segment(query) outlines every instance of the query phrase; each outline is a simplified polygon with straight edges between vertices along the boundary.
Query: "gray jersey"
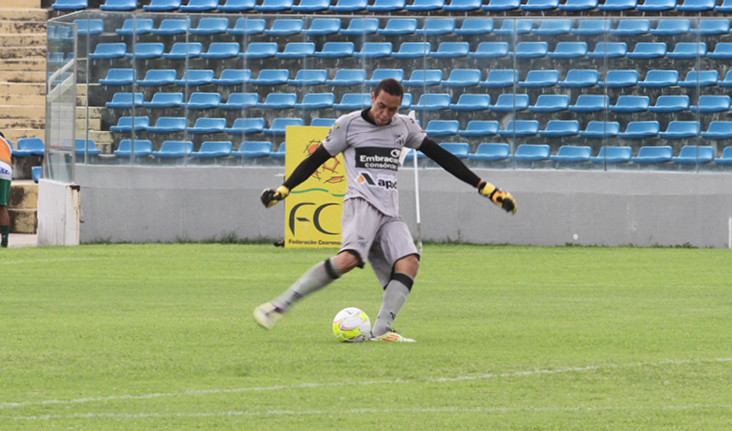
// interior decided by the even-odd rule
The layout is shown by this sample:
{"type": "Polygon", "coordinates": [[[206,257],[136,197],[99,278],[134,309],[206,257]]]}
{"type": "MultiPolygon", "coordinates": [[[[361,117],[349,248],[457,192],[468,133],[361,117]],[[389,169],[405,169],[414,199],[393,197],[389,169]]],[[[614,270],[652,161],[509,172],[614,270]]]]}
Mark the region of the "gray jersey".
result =
{"type": "Polygon", "coordinates": [[[399,157],[403,147],[418,149],[426,135],[416,121],[404,115],[396,114],[388,125],[378,126],[365,119],[365,111],[357,111],[342,116],[337,119],[323,143],[324,148],[333,156],[342,153],[346,169],[348,184],[344,200],[355,198],[363,198],[384,214],[390,216],[398,216],[397,172],[399,165],[399,157]]]}

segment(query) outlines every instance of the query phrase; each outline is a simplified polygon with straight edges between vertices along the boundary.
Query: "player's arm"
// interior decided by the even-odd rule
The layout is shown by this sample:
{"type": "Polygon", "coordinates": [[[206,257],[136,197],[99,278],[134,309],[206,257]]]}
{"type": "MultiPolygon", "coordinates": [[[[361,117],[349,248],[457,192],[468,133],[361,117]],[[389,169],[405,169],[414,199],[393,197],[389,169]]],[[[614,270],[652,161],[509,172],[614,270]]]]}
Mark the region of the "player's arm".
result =
{"type": "Polygon", "coordinates": [[[332,157],[321,144],[314,152],[300,163],[282,185],[274,190],[268,188],[263,191],[261,195],[261,199],[264,206],[268,208],[274,206],[281,200],[287,197],[292,189],[308,179],[322,164],[332,157]]]}
{"type": "Polygon", "coordinates": [[[514,199],[510,193],[499,189],[479,177],[471,170],[457,157],[440,146],[430,138],[426,137],[419,148],[424,154],[457,178],[477,188],[480,194],[488,198],[497,205],[505,210],[514,214],[516,213],[516,204],[514,199]]]}

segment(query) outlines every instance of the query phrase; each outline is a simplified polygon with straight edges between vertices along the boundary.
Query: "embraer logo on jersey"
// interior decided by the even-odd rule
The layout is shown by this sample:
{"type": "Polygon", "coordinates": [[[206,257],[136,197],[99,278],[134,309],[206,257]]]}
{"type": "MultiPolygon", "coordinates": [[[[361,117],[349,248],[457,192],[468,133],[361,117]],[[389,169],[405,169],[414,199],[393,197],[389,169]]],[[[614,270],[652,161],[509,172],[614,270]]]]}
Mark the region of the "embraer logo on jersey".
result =
{"type": "Polygon", "coordinates": [[[362,147],[356,149],[355,165],[359,168],[376,169],[383,169],[397,171],[399,164],[399,157],[401,150],[399,149],[375,147],[362,147]]]}
{"type": "Polygon", "coordinates": [[[360,183],[366,182],[367,185],[372,186],[384,188],[387,190],[397,190],[397,182],[393,180],[389,179],[377,178],[376,182],[368,173],[362,172],[357,180],[360,183]]]}

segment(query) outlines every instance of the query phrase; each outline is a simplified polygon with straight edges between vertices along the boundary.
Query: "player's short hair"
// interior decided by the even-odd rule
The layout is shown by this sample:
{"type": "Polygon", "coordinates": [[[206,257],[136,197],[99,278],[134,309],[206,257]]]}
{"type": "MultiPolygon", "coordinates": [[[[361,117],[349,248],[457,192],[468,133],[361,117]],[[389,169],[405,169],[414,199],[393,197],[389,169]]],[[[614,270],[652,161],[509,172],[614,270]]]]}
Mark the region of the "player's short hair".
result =
{"type": "Polygon", "coordinates": [[[381,91],[383,91],[393,96],[399,97],[403,97],[404,92],[401,84],[396,80],[392,78],[386,78],[378,83],[374,91],[374,96],[378,96],[381,91]]]}

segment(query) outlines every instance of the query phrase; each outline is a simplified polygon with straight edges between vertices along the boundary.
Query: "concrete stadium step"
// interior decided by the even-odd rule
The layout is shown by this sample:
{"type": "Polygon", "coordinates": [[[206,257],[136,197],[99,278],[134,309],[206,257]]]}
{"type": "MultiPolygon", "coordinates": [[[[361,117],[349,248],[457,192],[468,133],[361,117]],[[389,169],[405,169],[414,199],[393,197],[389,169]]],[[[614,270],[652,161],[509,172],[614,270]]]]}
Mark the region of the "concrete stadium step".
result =
{"type": "Polygon", "coordinates": [[[20,8],[37,9],[41,8],[41,0],[2,0],[0,3],[0,9],[15,9],[20,8]]]}
{"type": "MultiPolygon", "coordinates": [[[[100,107],[89,107],[89,119],[101,119],[106,108],[100,107]]],[[[87,108],[85,107],[77,106],[76,111],[76,119],[86,119],[87,108]]]]}
{"type": "Polygon", "coordinates": [[[12,181],[8,204],[8,212],[10,216],[10,229],[11,233],[28,233],[32,234],[37,232],[37,226],[38,222],[37,215],[38,187],[33,181],[23,180],[12,181]]]}
{"type": "Polygon", "coordinates": [[[27,128],[19,128],[15,129],[4,129],[3,134],[17,146],[18,139],[25,138],[39,138],[45,141],[45,129],[27,128]]]}
{"type": "Polygon", "coordinates": [[[23,118],[21,119],[0,119],[0,130],[17,129],[39,129],[43,130],[45,126],[45,119],[35,119],[23,118]]]}
{"type": "Polygon", "coordinates": [[[47,34],[47,26],[46,22],[10,21],[0,21],[0,34],[47,34]]]}
{"type": "Polygon", "coordinates": [[[0,82],[13,83],[45,83],[47,75],[45,71],[0,71],[0,82]]]}
{"type": "Polygon", "coordinates": [[[41,59],[45,59],[47,50],[45,46],[21,47],[13,46],[15,47],[0,47],[0,58],[5,59],[27,59],[32,58],[41,59]]]}
{"type": "Polygon", "coordinates": [[[47,34],[0,34],[0,47],[35,47],[46,46],[47,38],[47,34]]]}
{"type": "Polygon", "coordinates": [[[35,58],[37,59],[8,59],[6,60],[0,59],[0,71],[10,71],[33,72],[46,72],[46,59],[35,58]]]}
{"type": "Polygon", "coordinates": [[[35,95],[45,96],[46,85],[43,83],[8,83],[0,82],[0,95],[26,95],[37,96],[35,95]]]}
{"type": "Polygon", "coordinates": [[[0,4],[0,9],[2,9],[2,13],[0,13],[0,21],[30,21],[45,22],[48,18],[48,14],[47,10],[40,8],[40,2],[38,8],[28,7],[6,7],[6,4],[12,3],[12,0],[3,0],[0,4]]]}
{"type": "Polygon", "coordinates": [[[21,106],[5,105],[0,105],[0,119],[38,119],[45,118],[45,113],[46,109],[45,104],[40,106],[26,105],[21,106]]]}
{"type": "Polygon", "coordinates": [[[0,105],[24,105],[26,104],[39,106],[45,104],[45,95],[12,94],[4,94],[0,93],[0,105]]]}

